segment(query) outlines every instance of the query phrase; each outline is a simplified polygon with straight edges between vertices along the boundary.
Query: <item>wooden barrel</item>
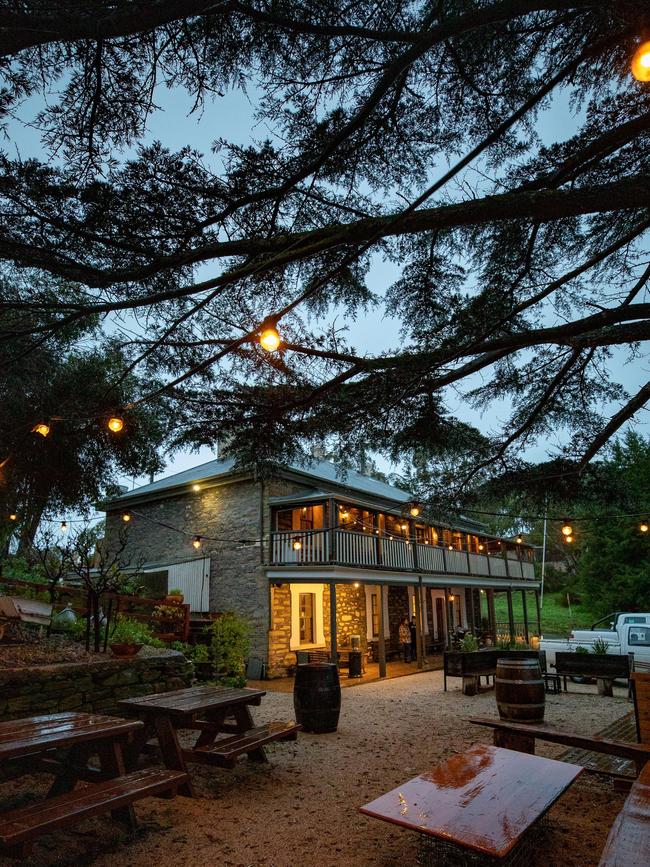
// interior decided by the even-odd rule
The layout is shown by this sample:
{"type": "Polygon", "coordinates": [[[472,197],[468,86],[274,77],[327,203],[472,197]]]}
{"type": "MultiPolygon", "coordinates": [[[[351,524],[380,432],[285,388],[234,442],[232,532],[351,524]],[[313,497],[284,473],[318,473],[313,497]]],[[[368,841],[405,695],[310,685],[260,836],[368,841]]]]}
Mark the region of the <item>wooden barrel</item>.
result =
{"type": "Polygon", "coordinates": [[[544,718],[545,692],[539,661],[531,659],[519,659],[515,660],[499,658],[496,665],[495,693],[500,719],[529,723],[542,722],[544,718]]]}
{"type": "Polygon", "coordinates": [[[303,731],[319,733],[333,732],[337,730],[341,701],[341,692],[337,665],[326,663],[310,663],[297,665],[294,686],[294,704],[296,721],[302,725],[303,731]]]}

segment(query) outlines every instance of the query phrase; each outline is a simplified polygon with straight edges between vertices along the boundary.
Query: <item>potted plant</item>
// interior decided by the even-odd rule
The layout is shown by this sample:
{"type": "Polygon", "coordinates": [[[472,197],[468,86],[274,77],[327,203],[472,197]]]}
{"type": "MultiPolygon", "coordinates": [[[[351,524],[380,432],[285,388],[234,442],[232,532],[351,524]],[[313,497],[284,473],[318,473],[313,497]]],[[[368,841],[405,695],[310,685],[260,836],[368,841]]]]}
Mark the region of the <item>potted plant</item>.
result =
{"type": "Polygon", "coordinates": [[[172,588],[167,591],[165,602],[171,604],[182,604],[184,600],[184,596],[183,591],[177,588],[172,588]]]}
{"type": "Polygon", "coordinates": [[[109,638],[111,650],[114,656],[121,657],[132,657],[136,655],[147,639],[147,628],[138,622],[124,617],[118,617],[112,630],[109,638]]]}
{"type": "Polygon", "coordinates": [[[215,678],[215,667],[210,655],[210,651],[208,646],[204,644],[197,644],[192,648],[191,655],[197,680],[202,681],[211,680],[215,678]]]}
{"type": "MultiPolygon", "coordinates": [[[[466,633],[459,645],[459,649],[461,653],[471,653],[479,651],[478,641],[474,635],[470,633],[466,633]]],[[[476,695],[478,690],[478,675],[463,675],[463,694],[470,696],[476,695]]]]}

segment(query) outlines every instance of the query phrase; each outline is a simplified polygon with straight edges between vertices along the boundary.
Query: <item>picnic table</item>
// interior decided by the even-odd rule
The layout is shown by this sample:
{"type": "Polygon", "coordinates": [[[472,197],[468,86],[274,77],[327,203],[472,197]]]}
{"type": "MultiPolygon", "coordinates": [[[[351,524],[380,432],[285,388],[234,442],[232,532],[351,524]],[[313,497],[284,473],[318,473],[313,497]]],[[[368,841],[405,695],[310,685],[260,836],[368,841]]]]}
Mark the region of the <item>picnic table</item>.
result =
{"type": "MultiPolygon", "coordinates": [[[[234,767],[240,757],[245,754],[253,761],[267,762],[264,745],[277,740],[295,740],[300,726],[294,721],[274,721],[261,726],[255,726],[250,707],[259,705],[266,692],[258,689],[196,686],[184,689],[122,700],[119,704],[126,714],[139,717],[145,728],[136,736],[134,746],[130,753],[130,762],[135,763],[137,756],[151,737],[157,737],[165,764],[169,768],[186,771],[188,762],[208,764],[229,768],[234,767]],[[182,748],[177,733],[180,728],[200,732],[192,748],[182,748]]],[[[192,794],[189,780],[181,793],[192,794]]]]}
{"type": "Polygon", "coordinates": [[[173,794],[186,778],[183,772],[157,769],[126,774],[123,751],[143,726],[141,722],[97,714],[70,712],[19,719],[0,723],[0,767],[15,775],[43,772],[51,773],[55,778],[45,799],[20,808],[0,813],[0,851],[20,857],[27,857],[37,836],[77,823],[87,817],[110,811],[114,818],[126,822],[130,829],[136,826],[132,805],[134,801],[150,795],[173,794]],[[99,768],[89,766],[87,762],[93,754],[99,757],[99,768]],[[91,785],[75,790],[78,780],[89,781],[91,785]]]}
{"type": "Polygon", "coordinates": [[[466,854],[471,864],[478,853],[480,859],[475,863],[507,863],[504,859],[514,860],[522,855],[526,832],[536,825],[560,796],[583,771],[583,767],[488,745],[477,745],[464,752],[453,756],[448,760],[360,808],[362,813],[417,831],[423,836],[423,857],[419,863],[437,863],[442,851],[451,846],[453,856],[466,854]]]}

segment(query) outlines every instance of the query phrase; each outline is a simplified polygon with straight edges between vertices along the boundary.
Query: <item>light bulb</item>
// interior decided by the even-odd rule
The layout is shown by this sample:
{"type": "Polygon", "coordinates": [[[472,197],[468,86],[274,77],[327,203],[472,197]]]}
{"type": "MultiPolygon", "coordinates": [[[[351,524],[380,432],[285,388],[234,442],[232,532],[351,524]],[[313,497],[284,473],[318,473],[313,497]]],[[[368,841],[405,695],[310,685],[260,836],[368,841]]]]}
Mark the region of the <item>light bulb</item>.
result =
{"type": "Polygon", "coordinates": [[[201,486],[197,483],[196,483],[192,485],[192,489],[194,492],[198,492],[201,490],[201,486]]]}
{"type": "Polygon", "coordinates": [[[66,533],[68,532],[68,524],[66,521],[62,521],[60,527],[61,532],[66,533]]]}
{"type": "Polygon", "coordinates": [[[32,432],[35,432],[39,434],[44,438],[48,436],[50,432],[50,428],[48,424],[42,423],[38,423],[32,428],[32,432]]]}
{"type": "Polygon", "coordinates": [[[124,427],[124,422],[122,418],[118,417],[110,417],[107,423],[108,428],[114,433],[118,433],[122,431],[124,427]]]}
{"type": "Polygon", "coordinates": [[[638,80],[644,82],[650,81],[650,41],[646,41],[638,47],[631,61],[631,70],[634,77],[638,80]]]}
{"type": "Polygon", "coordinates": [[[295,538],[292,544],[293,550],[297,551],[301,550],[302,546],[302,542],[299,538],[295,538]]]}
{"type": "Polygon", "coordinates": [[[274,352],[279,348],[281,341],[280,336],[276,328],[266,328],[261,334],[259,340],[261,346],[268,352],[274,352]]]}
{"type": "Polygon", "coordinates": [[[523,537],[520,535],[519,534],[516,538],[516,542],[520,545],[523,541],[523,537]]]}
{"type": "Polygon", "coordinates": [[[565,522],[562,527],[561,530],[562,534],[566,537],[568,537],[572,535],[573,534],[573,530],[571,525],[567,522],[565,522]]]}
{"type": "Polygon", "coordinates": [[[201,548],[202,540],[201,542],[201,537],[197,535],[198,536],[195,536],[192,543],[193,547],[197,550],[201,548]]]}
{"type": "Polygon", "coordinates": [[[122,521],[126,523],[130,522],[131,520],[131,514],[127,512],[126,512],[122,514],[122,521]]]}
{"type": "Polygon", "coordinates": [[[649,525],[646,521],[642,521],[639,526],[639,529],[641,533],[647,533],[649,529],[649,525]]]}
{"type": "Polygon", "coordinates": [[[357,589],[360,587],[360,583],[358,582],[354,582],[353,585],[354,588],[357,589]]]}
{"type": "Polygon", "coordinates": [[[419,506],[415,505],[414,505],[410,508],[409,512],[412,517],[416,517],[420,514],[420,510],[419,506]]]}
{"type": "Polygon", "coordinates": [[[13,513],[9,514],[9,520],[14,521],[16,521],[18,516],[17,515],[16,513],[13,513]]]}

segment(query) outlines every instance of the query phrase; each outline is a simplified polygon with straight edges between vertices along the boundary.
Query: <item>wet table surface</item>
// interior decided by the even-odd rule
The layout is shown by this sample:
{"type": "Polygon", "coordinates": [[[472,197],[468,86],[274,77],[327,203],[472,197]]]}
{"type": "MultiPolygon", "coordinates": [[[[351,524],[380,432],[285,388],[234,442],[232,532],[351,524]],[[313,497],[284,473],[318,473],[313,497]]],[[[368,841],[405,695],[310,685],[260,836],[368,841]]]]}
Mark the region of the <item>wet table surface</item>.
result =
{"type": "Polygon", "coordinates": [[[504,858],[526,831],[539,820],[584,769],[576,765],[487,745],[476,745],[360,808],[361,812],[496,858],[504,858]]]}

